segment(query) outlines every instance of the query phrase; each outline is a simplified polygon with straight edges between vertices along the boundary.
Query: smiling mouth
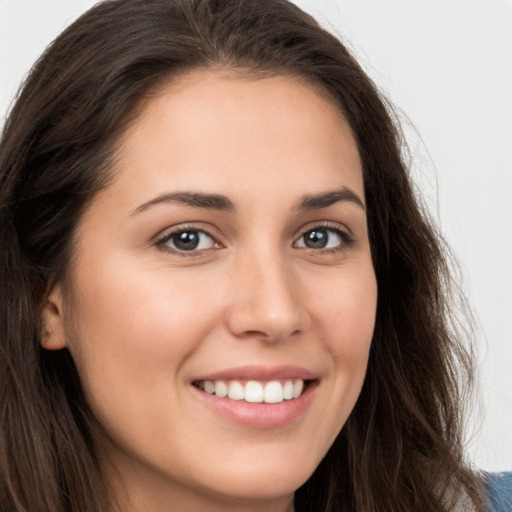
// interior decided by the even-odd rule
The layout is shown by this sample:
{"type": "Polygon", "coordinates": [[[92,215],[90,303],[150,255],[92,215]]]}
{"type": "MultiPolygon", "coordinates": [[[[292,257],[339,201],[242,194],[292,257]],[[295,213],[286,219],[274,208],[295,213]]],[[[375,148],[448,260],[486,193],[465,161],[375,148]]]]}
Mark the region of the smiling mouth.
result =
{"type": "Polygon", "coordinates": [[[311,381],[300,379],[287,379],[285,380],[259,381],[255,380],[242,381],[238,380],[214,380],[216,381],[202,380],[194,381],[191,385],[206,393],[219,397],[237,401],[244,401],[250,403],[258,403],[275,404],[296,399],[300,397],[311,381]]]}

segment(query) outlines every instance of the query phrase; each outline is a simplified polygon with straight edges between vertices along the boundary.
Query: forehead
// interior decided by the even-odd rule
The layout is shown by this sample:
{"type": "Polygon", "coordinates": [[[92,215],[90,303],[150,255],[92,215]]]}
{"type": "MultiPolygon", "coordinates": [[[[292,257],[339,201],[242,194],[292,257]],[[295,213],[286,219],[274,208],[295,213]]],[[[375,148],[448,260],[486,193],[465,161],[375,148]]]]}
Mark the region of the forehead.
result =
{"type": "Polygon", "coordinates": [[[294,77],[283,76],[255,79],[209,71],[196,71],[165,84],[141,103],[136,116],[122,138],[117,154],[113,184],[119,195],[125,198],[133,193],[151,195],[170,187],[177,190],[197,190],[215,193],[220,189],[230,196],[253,190],[270,193],[272,189],[279,189],[284,199],[287,193],[319,192],[348,185],[363,196],[363,185],[360,159],[351,129],[337,105],[317,88],[294,77]]]}

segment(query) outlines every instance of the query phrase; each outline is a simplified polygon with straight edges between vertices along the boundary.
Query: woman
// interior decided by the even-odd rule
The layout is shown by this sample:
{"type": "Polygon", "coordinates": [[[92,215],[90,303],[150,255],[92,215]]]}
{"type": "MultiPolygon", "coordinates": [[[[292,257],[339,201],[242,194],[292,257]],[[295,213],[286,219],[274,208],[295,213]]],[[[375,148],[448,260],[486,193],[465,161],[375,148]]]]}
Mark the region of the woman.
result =
{"type": "Polygon", "coordinates": [[[116,0],[100,3],[65,31],[36,65],[6,123],[0,159],[2,309],[1,502],[4,511],[199,511],[203,510],[334,511],[485,510],[485,485],[489,501],[499,499],[490,480],[473,473],[463,459],[459,408],[472,377],[472,362],[450,320],[448,271],[442,241],[416,202],[402,158],[397,128],[371,82],[341,44],[295,6],[282,0],[116,0]]]}

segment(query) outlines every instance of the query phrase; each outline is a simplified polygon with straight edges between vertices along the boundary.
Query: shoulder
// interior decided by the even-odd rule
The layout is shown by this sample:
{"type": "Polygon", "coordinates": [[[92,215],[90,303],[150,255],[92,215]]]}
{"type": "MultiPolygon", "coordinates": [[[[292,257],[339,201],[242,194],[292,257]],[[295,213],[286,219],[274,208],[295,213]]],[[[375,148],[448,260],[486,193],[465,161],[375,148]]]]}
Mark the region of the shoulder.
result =
{"type": "Polygon", "coordinates": [[[512,472],[506,472],[502,473],[485,473],[482,479],[486,494],[486,498],[489,512],[512,512],[512,472]]]}

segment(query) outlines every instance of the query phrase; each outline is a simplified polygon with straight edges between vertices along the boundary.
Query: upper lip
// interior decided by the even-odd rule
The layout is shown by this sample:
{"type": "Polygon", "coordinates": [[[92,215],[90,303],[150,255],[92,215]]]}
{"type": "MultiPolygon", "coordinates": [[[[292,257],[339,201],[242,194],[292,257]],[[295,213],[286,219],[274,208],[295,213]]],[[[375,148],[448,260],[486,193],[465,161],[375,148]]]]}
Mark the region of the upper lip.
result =
{"type": "Polygon", "coordinates": [[[269,367],[270,366],[247,365],[221,370],[208,374],[199,376],[193,379],[193,381],[211,381],[222,380],[226,381],[233,380],[250,380],[263,381],[287,379],[291,379],[314,380],[318,378],[318,374],[303,367],[291,365],[285,365],[269,367]]]}

